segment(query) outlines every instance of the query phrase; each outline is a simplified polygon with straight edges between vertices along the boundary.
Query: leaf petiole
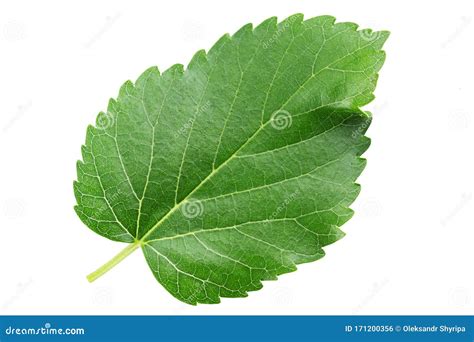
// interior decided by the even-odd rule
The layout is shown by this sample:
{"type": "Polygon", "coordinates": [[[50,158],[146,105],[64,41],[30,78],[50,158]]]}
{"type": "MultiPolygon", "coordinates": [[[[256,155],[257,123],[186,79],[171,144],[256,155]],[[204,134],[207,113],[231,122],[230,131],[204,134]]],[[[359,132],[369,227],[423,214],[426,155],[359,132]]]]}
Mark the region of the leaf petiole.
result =
{"type": "Polygon", "coordinates": [[[137,241],[131,244],[130,244],[110,260],[95,271],[91,273],[87,276],[87,280],[91,283],[106,273],[114,267],[124,259],[132,253],[141,245],[141,241],[137,241]]]}

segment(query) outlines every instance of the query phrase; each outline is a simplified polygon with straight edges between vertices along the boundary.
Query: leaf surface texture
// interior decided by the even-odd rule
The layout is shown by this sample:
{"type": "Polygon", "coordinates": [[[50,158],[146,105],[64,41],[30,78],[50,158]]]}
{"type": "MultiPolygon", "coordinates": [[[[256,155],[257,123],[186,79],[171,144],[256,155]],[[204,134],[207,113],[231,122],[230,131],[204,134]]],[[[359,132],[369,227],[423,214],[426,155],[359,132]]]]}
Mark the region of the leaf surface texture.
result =
{"type": "Polygon", "coordinates": [[[388,36],[387,32],[358,31],[354,23],[335,23],[335,18],[324,16],[304,20],[299,13],[278,23],[276,18],[270,18],[254,28],[249,23],[232,36],[224,35],[208,52],[198,51],[186,68],[176,64],[161,74],[156,67],[148,69],[133,83],[128,81],[121,87],[118,98],[110,101],[106,112],[99,114],[96,125],[88,128],[74,189],[77,200],[76,213],[90,229],[111,240],[139,244],[154,276],[173,296],[187,303],[218,303],[221,297],[245,297],[247,292],[260,289],[264,280],[276,279],[277,275],[294,271],[297,264],[314,261],[324,256],[323,247],[344,236],[339,227],[353,215],[349,206],[359,194],[359,187],[355,182],[366,164],[361,155],[370,145],[364,134],[370,123],[370,114],[359,109],[374,98],[373,93],[385,55],[381,48],[388,36]]]}

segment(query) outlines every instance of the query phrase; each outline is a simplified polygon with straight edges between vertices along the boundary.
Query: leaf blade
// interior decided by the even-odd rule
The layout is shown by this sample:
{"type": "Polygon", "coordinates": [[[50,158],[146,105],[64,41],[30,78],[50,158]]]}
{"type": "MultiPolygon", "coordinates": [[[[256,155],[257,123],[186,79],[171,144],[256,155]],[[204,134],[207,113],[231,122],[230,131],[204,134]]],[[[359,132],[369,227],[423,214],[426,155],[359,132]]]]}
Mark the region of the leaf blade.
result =
{"type": "Polygon", "coordinates": [[[148,69],[135,83],[125,82],[117,100],[109,103],[110,126],[91,129],[84,149],[89,153],[84,156],[75,188],[78,215],[94,231],[113,240],[131,242],[129,238],[142,242],[145,257],[157,280],[177,298],[190,304],[219,302],[221,297],[246,296],[247,292],[261,288],[261,282],[296,269],[296,264],[316,260],[323,256],[322,247],[339,239],[343,234],[338,227],[349,219],[353,212],[348,207],[357,196],[360,188],[354,182],[366,164],[359,156],[368,148],[369,140],[363,137],[371,118],[358,108],[372,100],[378,73],[386,56],[381,48],[388,36],[387,32],[377,32],[367,40],[352,23],[335,23],[332,17],[318,17],[303,21],[302,15],[295,15],[279,23],[272,17],[254,29],[248,24],[232,36],[224,35],[207,54],[199,50],[186,69],[177,64],[160,75],[156,68],[148,69]],[[98,198],[97,186],[102,184],[103,202],[86,201],[84,196],[91,187],[98,198]],[[92,154],[96,179],[89,179],[84,168],[89,165],[92,154]],[[272,267],[261,269],[261,254],[272,267]]]}

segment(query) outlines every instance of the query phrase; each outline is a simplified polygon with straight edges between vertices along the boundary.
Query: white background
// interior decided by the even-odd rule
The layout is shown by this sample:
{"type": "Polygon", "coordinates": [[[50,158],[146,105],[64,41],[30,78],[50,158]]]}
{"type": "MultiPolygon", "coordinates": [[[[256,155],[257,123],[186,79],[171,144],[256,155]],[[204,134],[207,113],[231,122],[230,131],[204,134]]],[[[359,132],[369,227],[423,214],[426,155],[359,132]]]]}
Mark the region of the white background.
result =
{"type": "Polygon", "coordinates": [[[474,148],[473,96],[474,26],[472,1],[424,1],[413,2],[311,0],[231,1],[33,1],[2,1],[0,11],[0,314],[474,314],[473,234],[474,148]],[[128,79],[134,79],[149,66],[156,65],[162,70],[177,62],[186,64],[197,49],[210,47],[224,33],[233,32],[248,22],[258,23],[271,16],[282,18],[301,11],[307,18],[328,13],[341,21],[353,21],[365,27],[390,30],[392,34],[386,45],[387,59],[381,73],[374,102],[367,106],[375,115],[368,134],[372,139],[372,146],[365,155],[369,164],[361,177],[362,193],[353,206],[357,214],[342,229],[348,233],[343,240],[326,248],[327,256],[318,262],[299,266],[298,272],[281,276],[277,282],[265,282],[263,289],[243,299],[224,299],[220,305],[188,306],[174,299],[154,279],[140,252],[135,253],[94,284],[89,284],[84,276],[121,250],[124,246],[98,236],[83,225],[73,210],[75,202],[72,186],[87,124],[94,122],[98,112],[105,109],[109,97],[115,97],[121,84],[128,79]]]}

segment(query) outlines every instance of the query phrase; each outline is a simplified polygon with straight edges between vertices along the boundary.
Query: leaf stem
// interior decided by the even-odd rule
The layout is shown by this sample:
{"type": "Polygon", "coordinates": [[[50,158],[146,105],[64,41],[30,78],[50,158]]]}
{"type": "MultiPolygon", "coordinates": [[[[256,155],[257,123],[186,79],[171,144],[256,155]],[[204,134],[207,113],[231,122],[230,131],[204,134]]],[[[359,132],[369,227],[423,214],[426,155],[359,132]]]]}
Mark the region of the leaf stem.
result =
{"type": "Polygon", "coordinates": [[[132,253],[140,246],[141,242],[136,240],[134,243],[130,244],[110,260],[95,271],[89,274],[87,278],[90,283],[94,281],[106,273],[114,267],[124,259],[132,253]]]}

